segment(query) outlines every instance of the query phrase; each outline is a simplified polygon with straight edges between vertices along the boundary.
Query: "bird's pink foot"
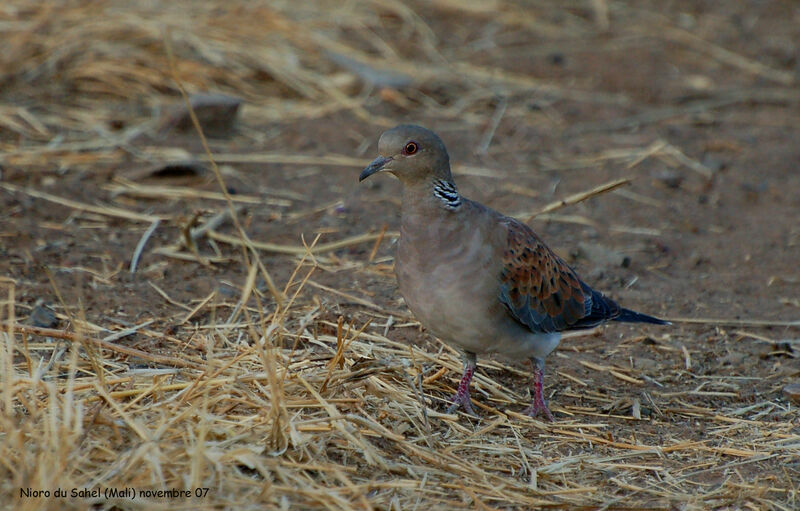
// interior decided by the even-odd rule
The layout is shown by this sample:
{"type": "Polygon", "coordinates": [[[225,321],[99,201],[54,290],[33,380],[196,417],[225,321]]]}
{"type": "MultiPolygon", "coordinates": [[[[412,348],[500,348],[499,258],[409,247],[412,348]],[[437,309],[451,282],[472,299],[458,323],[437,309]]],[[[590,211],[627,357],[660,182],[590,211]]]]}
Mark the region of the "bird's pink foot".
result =
{"type": "Polygon", "coordinates": [[[534,377],[533,396],[532,404],[526,409],[524,413],[529,416],[534,418],[541,414],[550,422],[554,421],[553,415],[548,408],[543,396],[543,383],[544,369],[543,371],[544,362],[539,360],[533,359],[533,373],[534,377]]]}
{"type": "Polygon", "coordinates": [[[446,412],[449,414],[455,413],[461,407],[468,415],[477,416],[472,406],[469,391],[469,387],[476,368],[476,359],[474,354],[466,353],[464,360],[464,370],[456,393],[452,399],[452,403],[446,412]]]}
{"type": "Polygon", "coordinates": [[[466,414],[473,416],[477,416],[477,415],[472,406],[469,394],[468,392],[463,395],[457,392],[452,399],[451,405],[448,407],[447,412],[448,414],[452,414],[457,412],[459,408],[463,409],[466,414]]]}
{"type": "Polygon", "coordinates": [[[535,418],[541,414],[545,417],[548,421],[553,422],[554,418],[552,414],[544,401],[538,402],[534,401],[524,412],[528,416],[535,418]]]}

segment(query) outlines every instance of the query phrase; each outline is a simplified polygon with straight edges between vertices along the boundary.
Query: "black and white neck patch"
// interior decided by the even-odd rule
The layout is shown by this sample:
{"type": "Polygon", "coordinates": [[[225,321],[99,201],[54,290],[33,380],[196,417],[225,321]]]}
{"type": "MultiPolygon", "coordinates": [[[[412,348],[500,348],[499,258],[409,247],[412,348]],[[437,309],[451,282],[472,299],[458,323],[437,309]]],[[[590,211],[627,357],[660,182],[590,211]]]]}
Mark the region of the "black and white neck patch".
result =
{"type": "Polygon", "coordinates": [[[435,197],[441,201],[443,207],[449,210],[456,210],[461,206],[462,202],[461,198],[454,183],[443,180],[437,180],[434,184],[433,192],[435,197]]]}

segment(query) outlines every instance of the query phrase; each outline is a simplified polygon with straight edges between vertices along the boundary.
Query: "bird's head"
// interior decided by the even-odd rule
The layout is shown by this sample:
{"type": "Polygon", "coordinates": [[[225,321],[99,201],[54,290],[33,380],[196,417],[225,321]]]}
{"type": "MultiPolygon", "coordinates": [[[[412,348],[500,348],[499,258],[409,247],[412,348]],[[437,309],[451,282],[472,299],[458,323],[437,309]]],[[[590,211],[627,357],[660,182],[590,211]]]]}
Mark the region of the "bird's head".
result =
{"type": "Polygon", "coordinates": [[[443,143],[437,135],[428,129],[414,125],[400,125],[383,133],[379,139],[378,148],[379,156],[368,165],[359,176],[359,182],[376,173],[383,171],[392,173],[405,184],[411,184],[429,181],[433,179],[452,181],[449,162],[449,156],[443,143]]]}

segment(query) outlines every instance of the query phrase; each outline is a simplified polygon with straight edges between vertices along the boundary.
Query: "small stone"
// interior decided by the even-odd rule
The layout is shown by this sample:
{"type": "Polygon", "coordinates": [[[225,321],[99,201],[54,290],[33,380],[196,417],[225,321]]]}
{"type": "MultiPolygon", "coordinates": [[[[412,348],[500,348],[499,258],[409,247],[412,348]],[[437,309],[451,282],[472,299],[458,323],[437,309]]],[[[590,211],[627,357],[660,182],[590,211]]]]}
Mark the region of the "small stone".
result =
{"type": "Polygon", "coordinates": [[[741,366],[749,358],[748,354],[734,351],[730,351],[728,354],[718,359],[719,362],[723,365],[737,366],[741,366]]]}
{"type": "Polygon", "coordinates": [[[796,404],[800,404],[800,383],[795,383],[784,386],[783,391],[784,396],[789,400],[796,404]]]}
{"type": "Polygon", "coordinates": [[[715,156],[709,155],[705,155],[703,158],[702,163],[705,167],[709,168],[712,172],[716,173],[723,170],[727,167],[725,160],[715,156]]]}
{"type": "Polygon", "coordinates": [[[563,66],[565,62],[565,55],[559,52],[555,52],[548,55],[548,59],[551,64],[557,66],[563,66]]]}
{"type": "Polygon", "coordinates": [[[672,170],[663,170],[654,177],[668,187],[674,189],[679,189],[684,179],[684,176],[677,172],[672,170]]]}
{"type": "Polygon", "coordinates": [[[28,320],[29,324],[35,327],[46,328],[53,328],[58,324],[58,320],[54,312],[45,306],[43,304],[41,300],[39,300],[34,307],[28,320]]]}
{"type": "MultiPolygon", "coordinates": [[[[189,101],[201,127],[207,135],[220,136],[228,135],[232,132],[242,100],[236,97],[221,94],[199,93],[190,96],[189,101]]],[[[172,130],[183,131],[189,131],[195,129],[185,102],[181,101],[166,110],[161,120],[159,131],[162,135],[172,130]]]]}
{"type": "Polygon", "coordinates": [[[687,87],[696,91],[708,91],[713,87],[714,83],[708,76],[696,74],[686,76],[685,83],[687,87]]]}
{"type": "Polygon", "coordinates": [[[140,174],[143,177],[167,178],[193,176],[198,176],[207,173],[206,166],[201,162],[194,160],[181,160],[162,163],[145,168],[140,174]]]}
{"type": "Polygon", "coordinates": [[[655,360],[643,357],[636,357],[633,361],[635,368],[646,373],[657,370],[660,364],[655,360]]]}
{"type": "Polygon", "coordinates": [[[413,83],[414,78],[410,75],[390,69],[379,69],[369,64],[352,58],[343,54],[331,51],[325,51],[325,55],[333,62],[358,76],[364,81],[374,86],[382,88],[402,89],[413,83]]]}

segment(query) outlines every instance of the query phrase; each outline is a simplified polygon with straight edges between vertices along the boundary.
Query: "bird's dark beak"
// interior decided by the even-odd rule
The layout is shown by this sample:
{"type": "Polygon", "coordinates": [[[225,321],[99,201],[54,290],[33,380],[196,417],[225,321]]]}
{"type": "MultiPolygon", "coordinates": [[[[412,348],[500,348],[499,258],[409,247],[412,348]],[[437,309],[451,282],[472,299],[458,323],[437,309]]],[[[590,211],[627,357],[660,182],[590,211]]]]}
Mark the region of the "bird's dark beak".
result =
{"type": "Polygon", "coordinates": [[[374,174],[383,170],[387,163],[388,163],[393,159],[390,157],[379,156],[368,165],[362,172],[359,177],[359,181],[362,181],[368,177],[374,174]]]}

